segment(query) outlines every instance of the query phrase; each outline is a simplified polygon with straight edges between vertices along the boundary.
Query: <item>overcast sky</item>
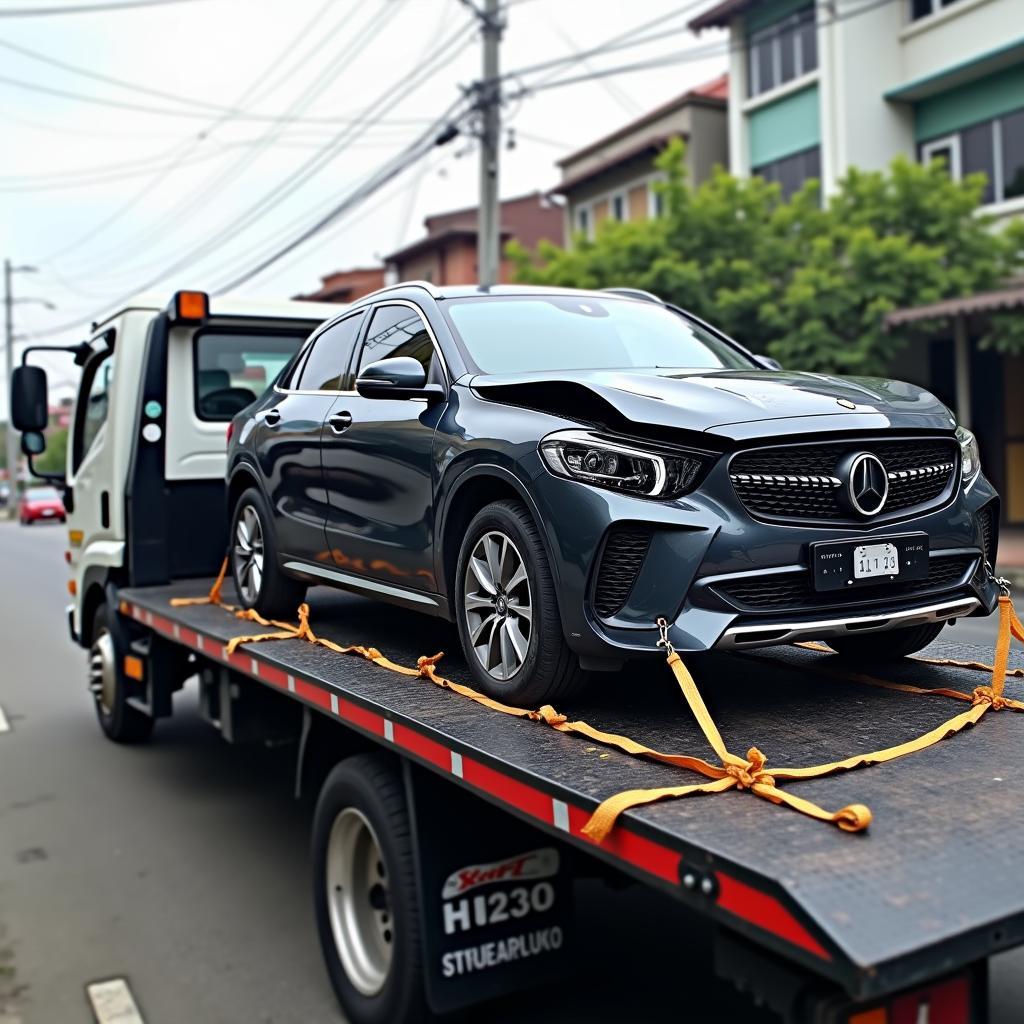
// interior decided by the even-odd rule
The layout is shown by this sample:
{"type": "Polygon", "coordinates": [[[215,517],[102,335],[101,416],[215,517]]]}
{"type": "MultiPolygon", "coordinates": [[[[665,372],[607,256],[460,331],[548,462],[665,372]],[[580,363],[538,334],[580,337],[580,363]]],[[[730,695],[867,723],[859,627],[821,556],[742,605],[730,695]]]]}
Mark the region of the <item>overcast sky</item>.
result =
{"type": "MultiPolygon", "coordinates": [[[[16,331],[39,331],[98,313],[145,285],[168,294],[181,286],[216,289],[306,226],[402,148],[451,104],[480,72],[479,33],[456,35],[475,18],[461,0],[201,0],[117,11],[5,18],[4,10],[81,5],[87,0],[0,0],[0,154],[0,254],[41,271],[16,277],[16,294],[45,297],[59,307],[54,311],[28,304],[15,307],[16,331]],[[356,131],[351,123],[390,89],[397,90],[448,40],[454,40],[428,79],[356,131]],[[191,102],[98,81],[8,48],[6,44],[191,102]],[[28,90],[3,79],[14,79],[53,90],[190,115],[111,107],[28,90]],[[293,191],[289,179],[333,140],[335,152],[293,191]],[[245,216],[261,200],[259,215],[245,216]]],[[[502,150],[501,193],[506,197],[556,184],[556,159],[726,69],[721,34],[706,33],[698,39],[682,30],[692,11],[708,5],[685,0],[512,0],[502,47],[502,70],[522,68],[595,46],[654,19],[676,15],[642,36],[656,39],[572,66],[562,77],[657,57],[687,55],[685,62],[544,91],[509,103],[503,116],[516,135],[516,148],[502,150]]],[[[326,272],[371,263],[421,234],[424,215],[476,202],[477,162],[471,141],[463,138],[433,152],[377,194],[239,291],[279,298],[314,288],[326,272]]],[[[77,341],[83,329],[72,329],[52,340],[77,341]]]]}

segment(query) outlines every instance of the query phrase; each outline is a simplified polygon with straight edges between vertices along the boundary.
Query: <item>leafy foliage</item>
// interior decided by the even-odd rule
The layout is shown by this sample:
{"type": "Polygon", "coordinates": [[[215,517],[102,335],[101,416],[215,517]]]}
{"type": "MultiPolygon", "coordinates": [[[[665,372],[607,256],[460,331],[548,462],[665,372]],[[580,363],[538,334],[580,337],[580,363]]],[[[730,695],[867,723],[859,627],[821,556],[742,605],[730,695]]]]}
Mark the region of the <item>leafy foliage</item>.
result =
{"type": "MultiPolygon", "coordinates": [[[[808,182],[786,202],[778,186],[756,177],[740,180],[719,169],[697,189],[689,189],[684,179],[682,141],[674,141],[662,155],[664,215],[644,222],[602,222],[593,241],[580,236],[568,250],[543,242],[534,255],[512,242],[507,250],[520,281],[587,288],[630,286],[648,290],[711,321],[755,351],[766,352],[794,369],[880,375],[914,330],[933,330],[934,322],[886,330],[883,316],[893,310],[991,289],[1024,270],[1024,222],[999,230],[976,212],[985,183],[981,174],[954,183],[939,162],[926,167],[898,157],[886,172],[851,171],[823,206],[817,181],[808,182]]],[[[994,316],[985,343],[1006,351],[1024,351],[1024,317],[994,316]]]]}

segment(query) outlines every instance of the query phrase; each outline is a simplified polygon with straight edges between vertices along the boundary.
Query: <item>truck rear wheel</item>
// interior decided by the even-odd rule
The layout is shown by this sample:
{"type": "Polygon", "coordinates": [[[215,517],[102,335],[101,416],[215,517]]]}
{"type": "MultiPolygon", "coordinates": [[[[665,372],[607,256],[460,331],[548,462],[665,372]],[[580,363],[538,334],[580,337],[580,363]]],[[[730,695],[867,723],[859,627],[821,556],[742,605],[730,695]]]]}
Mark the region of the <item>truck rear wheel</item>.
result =
{"type": "Polygon", "coordinates": [[[127,703],[126,681],[123,670],[124,654],[120,631],[112,620],[112,613],[106,603],[101,603],[94,614],[88,665],[89,686],[94,698],[98,720],[105,735],[112,741],[125,744],[143,742],[151,736],[155,720],[127,703]]]}
{"type": "Polygon", "coordinates": [[[262,616],[273,619],[294,618],[298,607],[305,598],[306,586],[285,575],[280,565],[272,518],[262,493],[252,486],[239,497],[232,515],[230,561],[236,592],[243,607],[254,609],[262,616]]]}
{"type": "Polygon", "coordinates": [[[404,785],[397,762],[385,753],[353,755],[331,771],[321,789],[314,817],[312,846],[314,903],[319,938],[331,983],[348,1020],[356,1024],[412,1024],[430,1018],[425,999],[420,932],[420,915],[414,869],[411,829],[404,785]]]}

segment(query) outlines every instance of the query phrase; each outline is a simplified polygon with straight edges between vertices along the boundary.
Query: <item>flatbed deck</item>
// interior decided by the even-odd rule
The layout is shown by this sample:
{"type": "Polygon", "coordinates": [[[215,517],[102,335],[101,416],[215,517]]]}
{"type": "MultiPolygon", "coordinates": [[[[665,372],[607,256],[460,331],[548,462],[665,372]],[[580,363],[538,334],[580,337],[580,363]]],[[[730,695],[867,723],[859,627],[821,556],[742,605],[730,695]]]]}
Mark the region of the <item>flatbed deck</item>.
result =
{"type": "MultiPolygon", "coordinates": [[[[600,801],[622,790],[699,782],[690,772],[637,759],[533,722],[502,715],[420,679],[403,677],[363,660],[294,640],[246,645],[228,659],[222,645],[236,635],[262,631],[213,605],[171,607],[170,598],[206,594],[212,580],[189,580],[166,586],[122,590],[122,610],[156,632],[345,722],[535,825],[658,887],[756,942],[840,983],[855,999],[888,994],[1024,942],[1024,774],[1021,763],[1024,715],[988,714],[976,727],[893,763],[782,786],[829,809],[864,802],[875,816],[867,833],[851,835],[740,791],[668,801],[627,812],[601,847],[579,833],[600,801]],[[681,884],[687,870],[714,880],[710,896],[681,884]]],[[[754,655],[713,655],[686,659],[731,750],[740,754],[754,744],[768,755],[768,765],[816,765],[911,739],[965,710],[961,702],[879,689],[843,677],[838,661],[819,653],[782,647],[754,655]]],[[[664,663],[659,658],[598,679],[589,693],[557,710],[662,750],[713,758],[664,663]]],[[[398,663],[414,665],[417,655],[448,651],[439,669],[452,680],[469,682],[453,626],[328,589],[310,591],[311,627],[336,643],[374,645],[398,663]]],[[[885,672],[886,679],[968,692],[986,680],[978,673],[909,661],[885,672]]],[[[949,640],[932,645],[929,655],[990,661],[991,651],[949,640]]],[[[1010,678],[1006,695],[1024,698],[1022,679],[1010,678]]]]}

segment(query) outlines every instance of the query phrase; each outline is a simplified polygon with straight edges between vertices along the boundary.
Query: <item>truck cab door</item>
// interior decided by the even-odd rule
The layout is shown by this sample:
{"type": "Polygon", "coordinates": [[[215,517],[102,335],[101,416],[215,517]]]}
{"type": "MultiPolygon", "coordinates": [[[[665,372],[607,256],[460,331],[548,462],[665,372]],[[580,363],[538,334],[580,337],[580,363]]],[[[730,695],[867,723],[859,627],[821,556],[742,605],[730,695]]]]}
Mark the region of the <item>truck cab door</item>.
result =
{"type": "Polygon", "coordinates": [[[275,519],[275,534],[281,554],[313,562],[332,561],[323,529],[329,508],[324,487],[321,457],[325,419],[342,390],[363,315],[362,311],[330,325],[313,336],[284,386],[277,386],[269,400],[260,404],[254,429],[253,443],[275,519]]]}
{"type": "MultiPolygon", "coordinates": [[[[352,390],[337,396],[325,423],[322,452],[324,480],[329,506],[325,530],[335,566],[346,573],[377,583],[365,589],[395,588],[437,592],[433,563],[433,445],[435,429],[446,404],[429,404],[423,399],[364,398],[352,390]]],[[[412,356],[424,364],[429,382],[446,383],[444,364],[424,315],[414,304],[394,301],[374,307],[353,376],[365,365],[392,356],[412,356]]]]}

